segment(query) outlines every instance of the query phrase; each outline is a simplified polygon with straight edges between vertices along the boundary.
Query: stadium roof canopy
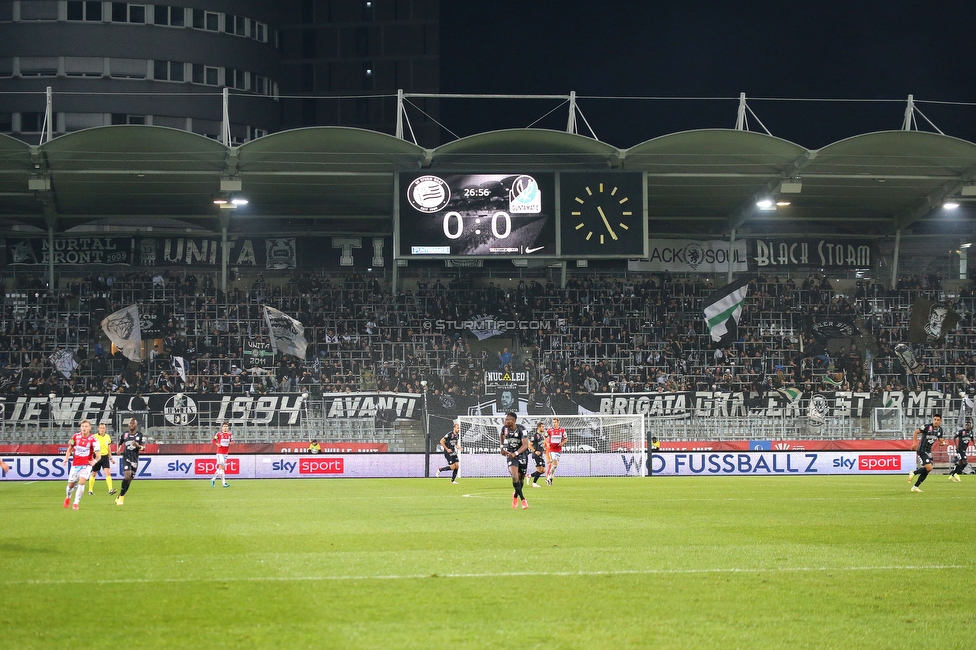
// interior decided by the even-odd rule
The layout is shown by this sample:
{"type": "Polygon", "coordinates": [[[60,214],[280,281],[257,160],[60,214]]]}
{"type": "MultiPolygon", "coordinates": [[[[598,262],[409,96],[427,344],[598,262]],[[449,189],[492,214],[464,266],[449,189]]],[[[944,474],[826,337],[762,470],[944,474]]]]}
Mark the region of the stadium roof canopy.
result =
{"type": "Polygon", "coordinates": [[[318,127],[279,132],[233,148],[185,131],[151,126],[109,126],[69,133],[37,147],[0,135],[0,232],[41,230],[70,231],[101,226],[130,230],[179,226],[219,232],[222,221],[233,232],[389,233],[393,230],[394,173],[421,169],[468,171],[567,171],[616,169],[647,172],[649,229],[652,236],[728,235],[734,228],[740,236],[809,233],[877,237],[899,231],[972,234],[975,210],[944,211],[944,200],[968,201],[976,194],[976,144],[936,133],[916,131],[886,131],[854,136],[814,151],[766,134],[737,130],[712,129],[673,133],[622,150],[579,134],[537,129],[515,129],[478,134],[430,150],[382,133],[341,127],[318,127]],[[238,182],[249,204],[236,210],[220,209],[213,199],[229,197],[238,182]],[[761,211],[756,203],[765,198],[790,202],[774,211],[761,211]]]}

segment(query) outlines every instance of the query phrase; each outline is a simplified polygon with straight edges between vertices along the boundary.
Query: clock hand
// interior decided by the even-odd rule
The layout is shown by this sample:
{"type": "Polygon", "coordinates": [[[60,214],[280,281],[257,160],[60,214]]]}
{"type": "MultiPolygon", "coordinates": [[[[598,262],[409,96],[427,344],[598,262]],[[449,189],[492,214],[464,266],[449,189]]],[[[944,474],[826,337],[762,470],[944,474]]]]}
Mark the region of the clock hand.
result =
{"type": "Polygon", "coordinates": [[[598,211],[609,233],[613,240],[619,240],[616,234],[610,225],[608,220],[603,211],[601,206],[597,206],[598,211]]]}

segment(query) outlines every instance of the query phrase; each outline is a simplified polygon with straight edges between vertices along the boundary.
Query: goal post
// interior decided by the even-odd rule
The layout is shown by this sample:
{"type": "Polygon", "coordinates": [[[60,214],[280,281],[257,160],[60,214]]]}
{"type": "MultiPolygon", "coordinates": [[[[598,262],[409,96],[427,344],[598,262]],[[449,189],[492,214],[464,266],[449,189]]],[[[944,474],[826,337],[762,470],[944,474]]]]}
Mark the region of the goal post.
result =
{"type": "MultiPolygon", "coordinates": [[[[566,430],[566,441],[563,445],[557,476],[562,477],[574,476],[581,477],[642,476],[646,475],[647,443],[644,415],[594,415],[519,416],[519,422],[530,436],[536,429],[537,422],[542,422],[546,429],[551,428],[553,419],[558,419],[561,427],[566,430]]],[[[508,477],[509,472],[506,460],[500,453],[500,430],[504,423],[504,415],[492,416],[459,416],[461,449],[459,475],[466,477],[508,477]]],[[[532,473],[534,465],[530,457],[528,471],[532,473]]]]}

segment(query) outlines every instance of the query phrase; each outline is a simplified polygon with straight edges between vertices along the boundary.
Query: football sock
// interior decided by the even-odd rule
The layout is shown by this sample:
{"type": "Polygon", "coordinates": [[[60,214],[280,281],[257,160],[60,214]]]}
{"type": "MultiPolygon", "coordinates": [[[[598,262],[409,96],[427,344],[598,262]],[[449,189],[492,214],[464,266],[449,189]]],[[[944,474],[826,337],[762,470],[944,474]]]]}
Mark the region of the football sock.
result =
{"type": "Polygon", "coordinates": [[[449,465],[444,467],[438,468],[438,471],[439,473],[444,472],[450,469],[449,465]]]}
{"type": "Polygon", "coordinates": [[[73,490],[72,486],[68,485],[67,487],[66,485],[66,498],[70,498],[71,496],[72,488],[73,490]]]}
{"type": "Polygon", "coordinates": [[[131,481],[131,480],[127,479],[123,479],[122,484],[120,495],[120,496],[124,496],[126,493],[130,485],[131,481]]]}
{"type": "Polygon", "coordinates": [[[537,483],[538,480],[541,475],[541,472],[537,471],[531,474],[532,479],[533,479],[532,483],[537,483]]]}
{"type": "Polygon", "coordinates": [[[105,475],[107,486],[109,491],[112,491],[113,487],[113,481],[111,476],[110,469],[106,469],[105,471],[105,475]]]}
{"type": "Polygon", "coordinates": [[[88,491],[94,491],[95,481],[96,481],[96,477],[94,473],[92,473],[92,474],[89,478],[87,483],[87,487],[88,491]]]}
{"type": "Polygon", "coordinates": [[[458,469],[454,469],[452,473],[452,477],[451,479],[452,481],[456,480],[458,473],[458,469]]]}
{"type": "Polygon", "coordinates": [[[914,485],[917,487],[924,481],[927,476],[929,472],[924,468],[916,469],[916,473],[919,477],[914,485]]]}
{"type": "Polygon", "coordinates": [[[79,483],[76,488],[76,491],[74,501],[75,506],[79,503],[85,491],[85,483],[79,483]]]}

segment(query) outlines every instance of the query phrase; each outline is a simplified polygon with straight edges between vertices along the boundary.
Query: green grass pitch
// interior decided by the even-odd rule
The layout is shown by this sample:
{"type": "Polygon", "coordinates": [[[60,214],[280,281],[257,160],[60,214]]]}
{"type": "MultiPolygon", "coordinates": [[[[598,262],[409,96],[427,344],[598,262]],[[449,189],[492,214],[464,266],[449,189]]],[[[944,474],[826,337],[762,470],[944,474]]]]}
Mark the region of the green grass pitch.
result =
{"type": "Polygon", "coordinates": [[[630,648],[635,647],[714,648],[971,648],[976,494],[976,477],[950,484],[944,475],[931,475],[922,494],[910,494],[905,475],[864,477],[557,479],[554,488],[526,489],[530,509],[512,511],[510,482],[504,479],[418,480],[235,480],[229,489],[211,488],[209,481],[135,481],[123,507],[116,506],[100,480],[96,496],[84,496],[79,512],[63,509],[64,482],[0,483],[0,646],[7,648],[630,648]]]}

